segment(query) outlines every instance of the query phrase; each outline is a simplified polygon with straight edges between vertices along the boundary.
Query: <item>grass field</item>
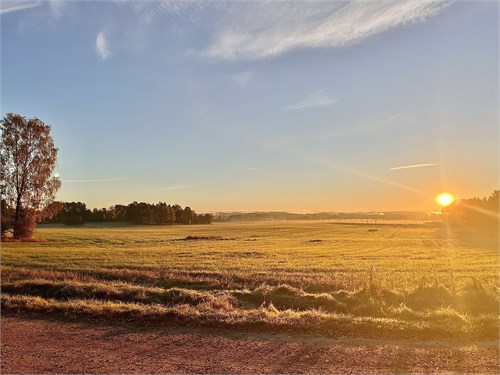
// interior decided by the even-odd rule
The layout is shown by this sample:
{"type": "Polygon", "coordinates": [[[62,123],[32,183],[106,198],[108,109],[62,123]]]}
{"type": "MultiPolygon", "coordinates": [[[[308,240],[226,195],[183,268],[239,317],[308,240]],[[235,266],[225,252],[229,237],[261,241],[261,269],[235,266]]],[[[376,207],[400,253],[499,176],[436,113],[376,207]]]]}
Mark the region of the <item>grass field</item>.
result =
{"type": "Polygon", "coordinates": [[[148,319],[166,323],[175,322],[198,325],[231,326],[247,329],[293,330],[330,336],[347,335],[367,337],[497,339],[499,318],[499,270],[498,245],[494,240],[469,233],[419,225],[369,225],[322,222],[269,222],[265,223],[223,223],[203,226],[125,227],[86,227],[80,228],[42,227],[37,230],[34,243],[2,242],[2,311],[48,313],[76,317],[143,320],[148,319]]]}

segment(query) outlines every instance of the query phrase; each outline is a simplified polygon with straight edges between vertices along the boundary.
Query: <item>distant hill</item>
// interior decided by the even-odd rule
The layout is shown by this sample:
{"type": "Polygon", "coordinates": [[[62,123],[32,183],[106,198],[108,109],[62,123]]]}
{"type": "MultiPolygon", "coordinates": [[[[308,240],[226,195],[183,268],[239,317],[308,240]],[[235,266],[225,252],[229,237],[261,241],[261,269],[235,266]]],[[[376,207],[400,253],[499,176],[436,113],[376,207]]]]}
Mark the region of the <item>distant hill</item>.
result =
{"type": "Polygon", "coordinates": [[[355,220],[386,221],[404,220],[411,221],[425,221],[429,220],[429,214],[425,212],[405,211],[395,211],[391,212],[329,212],[309,213],[299,214],[301,213],[278,212],[219,212],[214,214],[214,221],[257,221],[280,220],[355,220]]]}

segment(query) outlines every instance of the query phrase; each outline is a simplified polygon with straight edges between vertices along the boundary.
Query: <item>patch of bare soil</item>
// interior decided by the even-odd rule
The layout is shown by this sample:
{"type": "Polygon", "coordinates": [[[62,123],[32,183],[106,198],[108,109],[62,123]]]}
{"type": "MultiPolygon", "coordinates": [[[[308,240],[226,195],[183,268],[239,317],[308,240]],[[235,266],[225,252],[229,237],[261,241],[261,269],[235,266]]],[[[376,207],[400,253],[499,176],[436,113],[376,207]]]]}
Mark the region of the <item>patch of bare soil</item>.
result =
{"type": "Polygon", "coordinates": [[[222,241],[235,240],[235,238],[230,238],[218,236],[191,236],[192,235],[179,239],[181,241],[204,241],[202,240],[209,241],[222,241]]]}
{"type": "Polygon", "coordinates": [[[411,340],[389,341],[368,339],[326,338],[304,335],[243,333],[230,330],[168,326],[140,326],[126,323],[112,324],[66,322],[48,317],[44,319],[9,316],[1,316],[1,374],[30,373],[34,374],[49,373],[126,373],[130,374],[179,373],[343,373],[376,373],[381,374],[398,373],[499,373],[499,355],[498,342],[420,341],[411,340]]]}

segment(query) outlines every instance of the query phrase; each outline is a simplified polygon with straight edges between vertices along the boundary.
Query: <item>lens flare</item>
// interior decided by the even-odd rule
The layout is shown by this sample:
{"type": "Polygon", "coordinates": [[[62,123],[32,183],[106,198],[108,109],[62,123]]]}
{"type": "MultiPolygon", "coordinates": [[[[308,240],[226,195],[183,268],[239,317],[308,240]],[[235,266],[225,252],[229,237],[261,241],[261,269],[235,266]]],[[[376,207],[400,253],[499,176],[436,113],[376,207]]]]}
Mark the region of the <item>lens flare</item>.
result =
{"type": "Polygon", "coordinates": [[[451,194],[447,192],[445,192],[438,195],[437,195],[435,199],[438,204],[444,207],[448,206],[454,202],[455,201],[455,197],[451,194]]]}

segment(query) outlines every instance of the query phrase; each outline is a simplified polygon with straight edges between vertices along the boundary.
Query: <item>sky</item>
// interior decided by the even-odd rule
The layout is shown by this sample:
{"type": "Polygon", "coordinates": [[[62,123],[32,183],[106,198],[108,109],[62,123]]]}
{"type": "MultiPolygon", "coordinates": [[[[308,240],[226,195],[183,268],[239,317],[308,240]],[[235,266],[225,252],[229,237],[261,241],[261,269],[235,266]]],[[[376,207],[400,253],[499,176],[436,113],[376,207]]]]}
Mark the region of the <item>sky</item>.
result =
{"type": "Polygon", "coordinates": [[[436,211],[435,195],[447,190],[458,198],[483,197],[498,189],[499,59],[499,4],[495,1],[330,1],[326,2],[162,1],[1,1],[0,6],[1,38],[1,115],[11,112],[38,118],[52,126],[52,134],[59,151],[56,170],[63,182],[57,200],[85,202],[91,208],[139,201],[176,203],[199,212],[230,211],[436,211]]]}

